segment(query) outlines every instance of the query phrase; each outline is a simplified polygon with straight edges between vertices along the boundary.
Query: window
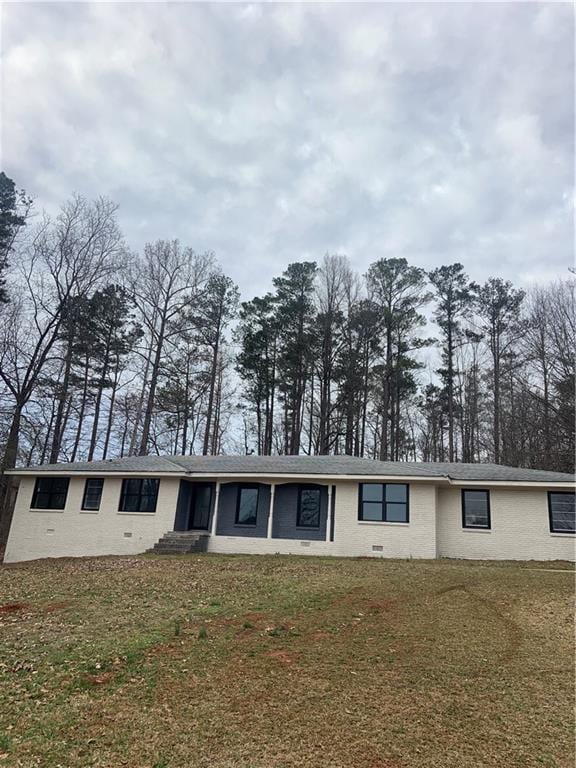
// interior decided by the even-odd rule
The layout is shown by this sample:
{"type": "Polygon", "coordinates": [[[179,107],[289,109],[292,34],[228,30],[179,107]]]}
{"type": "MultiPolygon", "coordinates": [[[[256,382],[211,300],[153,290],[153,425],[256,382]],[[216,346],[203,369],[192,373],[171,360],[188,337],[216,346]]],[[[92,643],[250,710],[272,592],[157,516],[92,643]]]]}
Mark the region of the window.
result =
{"type": "Polygon", "coordinates": [[[46,509],[63,510],[65,507],[69,483],[69,478],[61,477],[44,477],[35,479],[36,481],[31,506],[34,509],[46,509]]]}
{"type": "Polygon", "coordinates": [[[86,479],[82,504],[82,509],[84,510],[99,511],[104,481],[104,479],[100,478],[89,478],[86,479]]]}
{"type": "Polygon", "coordinates": [[[241,486],[238,490],[235,525],[256,526],[257,520],[257,513],[259,490],[257,486],[241,486]]]}
{"type": "Polygon", "coordinates": [[[123,480],[119,511],[142,512],[152,513],[156,511],[156,507],[159,485],[159,479],[144,478],[142,479],[131,478],[123,480]]]}
{"type": "Polygon", "coordinates": [[[296,523],[297,527],[316,528],[320,528],[320,510],[321,490],[318,488],[313,488],[299,487],[298,502],[297,519],[296,523]]]}
{"type": "Polygon", "coordinates": [[[408,523],[409,519],[408,484],[396,484],[365,483],[360,485],[359,506],[359,520],[364,521],[408,523]]]}
{"type": "Polygon", "coordinates": [[[574,493],[566,492],[548,492],[549,513],[550,531],[556,533],[575,533],[576,527],[576,497],[574,493]]]}
{"type": "Polygon", "coordinates": [[[462,524],[464,528],[483,529],[491,529],[490,509],[489,491],[485,490],[466,490],[462,489],[462,524]]]}

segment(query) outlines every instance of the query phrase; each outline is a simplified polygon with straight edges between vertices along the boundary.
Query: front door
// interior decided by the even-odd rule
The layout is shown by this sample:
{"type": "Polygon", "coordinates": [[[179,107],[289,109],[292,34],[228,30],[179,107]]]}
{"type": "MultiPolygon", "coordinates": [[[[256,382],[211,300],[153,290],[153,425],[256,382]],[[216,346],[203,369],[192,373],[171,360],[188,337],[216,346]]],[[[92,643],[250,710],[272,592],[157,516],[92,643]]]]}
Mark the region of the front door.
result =
{"type": "Polygon", "coordinates": [[[209,525],[212,495],[212,486],[209,484],[193,484],[190,512],[189,529],[207,530],[209,525]]]}

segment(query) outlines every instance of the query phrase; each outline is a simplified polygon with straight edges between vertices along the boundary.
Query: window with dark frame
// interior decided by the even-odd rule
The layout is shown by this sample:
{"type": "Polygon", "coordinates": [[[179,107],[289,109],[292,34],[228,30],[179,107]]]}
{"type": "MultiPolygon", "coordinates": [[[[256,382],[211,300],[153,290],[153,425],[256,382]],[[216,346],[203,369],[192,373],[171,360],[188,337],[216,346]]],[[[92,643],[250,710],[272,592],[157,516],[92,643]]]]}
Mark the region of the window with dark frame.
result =
{"type": "Polygon", "coordinates": [[[298,498],[297,519],[296,523],[297,527],[308,528],[320,528],[320,522],[321,488],[309,488],[300,486],[299,489],[298,498]]]}
{"type": "Polygon", "coordinates": [[[409,493],[407,484],[393,483],[364,483],[360,485],[359,502],[359,521],[378,522],[409,523],[409,493]]]}
{"type": "Polygon", "coordinates": [[[91,511],[98,511],[100,507],[104,481],[104,478],[86,478],[82,504],[82,510],[91,511]]]}
{"type": "Polygon", "coordinates": [[[36,479],[34,491],[31,504],[31,508],[35,509],[50,510],[62,510],[65,508],[69,483],[69,478],[65,477],[43,477],[36,479]]]}
{"type": "Polygon", "coordinates": [[[159,479],[149,478],[131,478],[123,480],[120,500],[119,511],[134,512],[142,512],[155,513],[159,487],[159,479]]]}
{"type": "Polygon", "coordinates": [[[555,533],[563,533],[574,534],[576,531],[576,495],[572,492],[563,492],[549,491],[548,496],[549,520],[550,532],[555,533]]]}
{"type": "Polygon", "coordinates": [[[257,515],[259,491],[258,486],[240,486],[238,489],[235,521],[235,525],[256,526],[257,522],[257,515]]]}
{"type": "Polygon", "coordinates": [[[487,530],[491,528],[490,499],[488,490],[462,489],[462,526],[466,528],[487,530]]]}

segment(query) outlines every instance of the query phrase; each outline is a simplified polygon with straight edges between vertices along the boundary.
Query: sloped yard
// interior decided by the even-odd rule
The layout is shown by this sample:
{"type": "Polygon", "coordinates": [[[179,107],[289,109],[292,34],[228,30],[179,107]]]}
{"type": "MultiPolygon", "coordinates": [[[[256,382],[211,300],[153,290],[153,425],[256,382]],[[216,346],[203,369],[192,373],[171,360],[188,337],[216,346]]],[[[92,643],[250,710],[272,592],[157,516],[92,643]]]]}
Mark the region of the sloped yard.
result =
{"type": "Polygon", "coordinates": [[[355,768],[457,768],[542,766],[573,767],[573,577],[567,564],[498,564],[202,555],[170,558],[142,557],[46,561],[0,568],[0,765],[49,768],[85,766],[147,768],[288,768],[293,766],[355,768]]]}

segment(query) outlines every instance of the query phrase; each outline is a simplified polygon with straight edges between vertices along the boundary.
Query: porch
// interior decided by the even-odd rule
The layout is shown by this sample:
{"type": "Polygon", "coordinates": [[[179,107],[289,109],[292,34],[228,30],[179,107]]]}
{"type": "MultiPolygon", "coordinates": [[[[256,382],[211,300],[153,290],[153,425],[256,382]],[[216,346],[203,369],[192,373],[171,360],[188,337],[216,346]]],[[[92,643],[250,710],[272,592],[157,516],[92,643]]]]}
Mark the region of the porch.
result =
{"type": "Polygon", "coordinates": [[[207,537],[237,537],[255,539],[331,542],[334,538],[334,521],[335,489],[334,485],[319,483],[298,483],[287,481],[266,483],[246,481],[242,482],[197,482],[182,479],[180,483],[173,530],[165,535],[172,543],[182,545],[189,540],[206,549],[208,545],[207,537]]]}

